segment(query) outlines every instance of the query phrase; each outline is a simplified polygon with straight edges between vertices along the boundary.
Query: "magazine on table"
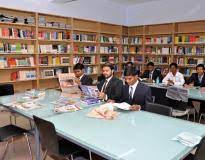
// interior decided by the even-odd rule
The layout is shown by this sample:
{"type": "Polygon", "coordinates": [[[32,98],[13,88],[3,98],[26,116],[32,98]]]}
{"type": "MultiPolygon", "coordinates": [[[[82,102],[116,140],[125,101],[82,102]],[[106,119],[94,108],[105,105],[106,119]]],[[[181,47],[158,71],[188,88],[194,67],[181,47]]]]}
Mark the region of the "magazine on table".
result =
{"type": "Polygon", "coordinates": [[[60,87],[63,93],[72,94],[79,94],[80,92],[80,90],[77,83],[76,84],[75,79],[76,79],[74,73],[63,73],[58,75],[60,87]]]}
{"type": "Polygon", "coordinates": [[[86,104],[89,105],[95,104],[99,104],[100,102],[100,100],[98,98],[98,90],[96,86],[91,86],[81,85],[79,86],[84,96],[84,97],[81,101],[86,104]]]}

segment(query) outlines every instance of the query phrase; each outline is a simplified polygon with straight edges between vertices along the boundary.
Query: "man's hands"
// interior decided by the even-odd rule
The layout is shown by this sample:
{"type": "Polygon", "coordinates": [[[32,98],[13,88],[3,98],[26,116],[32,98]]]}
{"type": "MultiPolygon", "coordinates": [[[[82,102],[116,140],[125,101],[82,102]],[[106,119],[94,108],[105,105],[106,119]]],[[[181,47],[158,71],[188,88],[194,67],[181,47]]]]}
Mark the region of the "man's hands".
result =
{"type": "Polygon", "coordinates": [[[130,110],[135,111],[139,111],[141,108],[141,106],[139,105],[132,105],[131,107],[130,105],[130,110]]]}

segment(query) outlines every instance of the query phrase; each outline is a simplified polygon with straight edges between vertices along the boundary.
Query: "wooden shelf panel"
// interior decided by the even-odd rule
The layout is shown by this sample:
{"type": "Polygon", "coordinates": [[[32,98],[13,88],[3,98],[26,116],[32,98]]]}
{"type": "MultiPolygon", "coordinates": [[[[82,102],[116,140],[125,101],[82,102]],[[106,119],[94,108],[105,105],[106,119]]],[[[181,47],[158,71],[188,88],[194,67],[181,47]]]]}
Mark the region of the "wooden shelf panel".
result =
{"type": "Polygon", "coordinates": [[[28,28],[32,27],[36,27],[36,25],[34,24],[30,24],[16,23],[4,22],[0,22],[0,26],[3,25],[11,27],[10,26],[24,27],[30,27],[28,28]]]}

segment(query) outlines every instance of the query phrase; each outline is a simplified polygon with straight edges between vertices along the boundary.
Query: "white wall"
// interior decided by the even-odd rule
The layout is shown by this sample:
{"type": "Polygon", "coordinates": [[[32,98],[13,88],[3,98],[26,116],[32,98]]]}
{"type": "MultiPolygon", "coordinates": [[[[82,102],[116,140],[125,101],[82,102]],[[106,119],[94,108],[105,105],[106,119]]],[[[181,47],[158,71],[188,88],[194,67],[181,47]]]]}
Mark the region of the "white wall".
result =
{"type": "Polygon", "coordinates": [[[185,21],[196,20],[200,20],[205,19],[205,0],[160,0],[158,1],[154,1],[152,2],[129,6],[127,9],[127,22],[126,24],[130,26],[140,25],[149,24],[156,24],[170,22],[185,21]]]}
{"type": "Polygon", "coordinates": [[[52,0],[9,0],[0,0],[0,6],[3,7],[13,8],[32,11],[47,13],[60,15],[79,18],[86,19],[94,20],[104,22],[123,25],[121,24],[126,24],[126,7],[119,5],[115,3],[108,2],[107,0],[79,0],[71,3],[65,4],[55,4],[48,2],[52,0]]]}

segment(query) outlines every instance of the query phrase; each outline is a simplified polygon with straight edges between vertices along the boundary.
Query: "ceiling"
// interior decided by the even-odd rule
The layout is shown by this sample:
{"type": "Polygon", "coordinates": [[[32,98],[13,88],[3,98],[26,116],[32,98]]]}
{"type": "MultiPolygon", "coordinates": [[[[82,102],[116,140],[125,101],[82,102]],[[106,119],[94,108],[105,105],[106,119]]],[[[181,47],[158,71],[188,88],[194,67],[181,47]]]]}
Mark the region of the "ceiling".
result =
{"type": "Polygon", "coordinates": [[[153,1],[157,1],[155,0],[107,0],[109,1],[124,5],[128,6],[131,5],[142,3],[150,2],[153,1]]]}

